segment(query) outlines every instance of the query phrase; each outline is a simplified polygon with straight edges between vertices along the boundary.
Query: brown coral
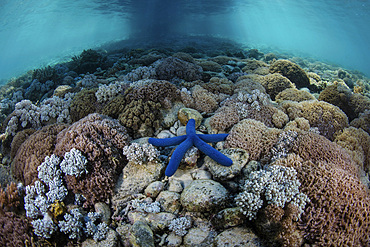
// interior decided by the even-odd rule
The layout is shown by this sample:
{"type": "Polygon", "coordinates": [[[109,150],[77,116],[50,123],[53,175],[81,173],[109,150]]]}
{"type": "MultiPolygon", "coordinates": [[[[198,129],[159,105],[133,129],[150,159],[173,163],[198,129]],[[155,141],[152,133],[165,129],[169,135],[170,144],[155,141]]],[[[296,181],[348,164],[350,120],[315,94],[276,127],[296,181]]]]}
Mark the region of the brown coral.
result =
{"type": "MultiPolygon", "coordinates": [[[[161,115],[159,109],[162,105],[160,103],[156,103],[152,101],[144,101],[141,99],[135,100],[126,105],[121,113],[118,118],[121,124],[136,131],[142,128],[147,128],[145,129],[151,128],[158,129],[160,125],[160,121],[159,120],[161,115]]],[[[142,135],[146,137],[146,134],[142,135]]]]}
{"type": "Polygon", "coordinates": [[[194,98],[195,106],[196,110],[203,112],[210,113],[214,112],[217,108],[218,107],[218,103],[216,99],[215,98],[216,96],[212,93],[202,87],[198,85],[196,85],[191,89],[193,100],[194,98]]]}
{"type": "Polygon", "coordinates": [[[201,79],[203,70],[201,66],[191,63],[187,62],[175,57],[169,57],[167,58],[158,60],[155,64],[155,67],[157,78],[161,80],[182,79],[188,81],[192,81],[201,79]]]}
{"type": "Polygon", "coordinates": [[[288,166],[297,169],[297,175],[301,183],[301,191],[307,195],[310,199],[299,222],[299,228],[303,234],[305,243],[316,246],[368,246],[370,233],[370,202],[369,191],[361,182],[358,177],[337,166],[335,162],[321,162],[303,161],[298,155],[288,155],[287,159],[279,159],[275,164],[288,166]]]}
{"type": "Polygon", "coordinates": [[[223,94],[232,95],[234,90],[234,83],[231,81],[225,78],[212,77],[208,83],[204,83],[200,84],[203,88],[215,94],[223,94]]]}
{"type": "Polygon", "coordinates": [[[75,122],[91,113],[92,113],[96,112],[97,108],[97,99],[95,95],[96,89],[83,89],[78,93],[76,94],[71,103],[70,108],[70,116],[72,121],[75,122]]]}
{"type": "Polygon", "coordinates": [[[295,101],[299,102],[307,100],[315,100],[315,97],[311,94],[308,92],[303,90],[299,90],[295,88],[287,88],[276,95],[275,99],[277,102],[281,102],[285,100],[295,101]]]}
{"type": "Polygon", "coordinates": [[[37,167],[43,162],[45,157],[52,154],[55,144],[58,133],[68,126],[64,124],[55,124],[46,126],[29,136],[29,138],[22,143],[17,152],[11,165],[12,174],[16,179],[21,181],[25,185],[29,185],[37,179],[38,174],[37,167]]]}
{"type": "Polygon", "coordinates": [[[26,130],[19,131],[14,137],[11,144],[11,147],[10,156],[12,160],[15,156],[19,148],[24,141],[32,134],[37,130],[31,129],[24,129],[26,130]]]}
{"type": "Polygon", "coordinates": [[[27,219],[24,219],[17,215],[11,212],[6,212],[4,213],[0,213],[0,246],[12,247],[27,246],[30,244],[32,234],[30,225],[27,219]]]}
{"type": "Polygon", "coordinates": [[[363,129],[365,131],[369,134],[370,134],[370,110],[368,110],[363,113],[359,114],[359,117],[351,121],[350,125],[354,127],[363,129]]]}
{"type": "Polygon", "coordinates": [[[256,160],[260,159],[263,155],[267,155],[270,151],[274,144],[277,142],[279,134],[282,132],[280,129],[266,127],[263,123],[256,120],[250,119],[244,119],[232,127],[226,140],[225,144],[225,148],[240,148],[246,150],[249,154],[251,160],[256,160]]]}
{"type": "Polygon", "coordinates": [[[279,73],[288,78],[291,82],[295,84],[297,88],[307,87],[310,86],[310,82],[309,78],[304,70],[296,64],[288,60],[278,60],[272,64],[271,65],[269,70],[271,74],[275,73],[279,73]]]}
{"type": "Polygon", "coordinates": [[[66,175],[65,178],[68,188],[73,190],[74,193],[82,194],[86,199],[85,206],[90,206],[99,201],[105,201],[109,199],[112,194],[114,185],[118,174],[123,167],[126,161],[122,153],[122,148],[128,144],[130,140],[125,127],[119,124],[117,120],[112,119],[106,116],[94,113],[76,122],[58,134],[55,147],[54,154],[62,156],[73,148],[80,150],[88,159],[87,168],[88,172],[85,176],[78,177],[66,175]]]}
{"type": "Polygon", "coordinates": [[[152,101],[156,103],[161,103],[163,106],[166,100],[173,101],[179,98],[179,92],[174,84],[167,81],[151,80],[150,79],[149,83],[141,85],[131,87],[125,91],[125,98],[126,102],[130,102],[134,100],[142,99],[144,101],[152,101]]]}
{"type": "Polygon", "coordinates": [[[349,127],[344,129],[341,133],[336,136],[334,141],[349,152],[353,160],[354,160],[358,163],[360,167],[366,171],[369,171],[370,167],[370,136],[366,132],[361,129],[358,129],[353,127],[349,127]]]}
{"type": "Polygon", "coordinates": [[[282,91],[288,88],[293,88],[295,87],[290,80],[278,73],[273,73],[275,74],[271,74],[264,76],[262,80],[260,81],[266,90],[266,92],[270,95],[271,99],[275,100],[276,95],[282,91]]]}
{"type": "Polygon", "coordinates": [[[348,127],[348,118],[338,107],[323,101],[312,100],[310,101],[303,101],[299,103],[290,101],[286,101],[282,102],[281,107],[288,115],[291,120],[292,120],[298,117],[303,117],[309,121],[311,127],[317,127],[320,133],[321,134],[331,140],[333,140],[335,132],[342,130],[346,127],[348,127]]]}
{"type": "Polygon", "coordinates": [[[239,116],[237,110],[233,107],[231,107],[223,106],[216,111],[215,115],[212,116],[209,123],[213,129],[219,130],[220,131],[224,131],[229,128],[231,127],[238,122],[240,121],[239,116]]]}

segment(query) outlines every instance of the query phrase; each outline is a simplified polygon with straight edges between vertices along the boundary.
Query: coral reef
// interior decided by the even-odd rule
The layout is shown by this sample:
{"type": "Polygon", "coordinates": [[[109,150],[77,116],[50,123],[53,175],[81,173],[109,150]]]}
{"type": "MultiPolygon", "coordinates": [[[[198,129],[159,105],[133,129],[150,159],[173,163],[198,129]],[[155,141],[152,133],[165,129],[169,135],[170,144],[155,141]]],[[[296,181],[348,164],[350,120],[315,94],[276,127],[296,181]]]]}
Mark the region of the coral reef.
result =
{"type": "Polygon", "coordinates": [[[262,85],[266,90],[267,94],[269,94],[272,100],[275,100],[275,97],[281,92],[286,89],[295,87],[290,80],[278,73],[273,73],[275,74],[269,74],[261,78],[260,82],[262,85]]]}
{"type": "Polygon", "coordinates": [[[128,161],[140,164],[141,166],[143,163],[155,161],[158,157],[159,155],[159,151],[152,145],[147,143],[143,144],[133,143],[128,146],[123,147],[123,154],[127,157],[128,161]]]}

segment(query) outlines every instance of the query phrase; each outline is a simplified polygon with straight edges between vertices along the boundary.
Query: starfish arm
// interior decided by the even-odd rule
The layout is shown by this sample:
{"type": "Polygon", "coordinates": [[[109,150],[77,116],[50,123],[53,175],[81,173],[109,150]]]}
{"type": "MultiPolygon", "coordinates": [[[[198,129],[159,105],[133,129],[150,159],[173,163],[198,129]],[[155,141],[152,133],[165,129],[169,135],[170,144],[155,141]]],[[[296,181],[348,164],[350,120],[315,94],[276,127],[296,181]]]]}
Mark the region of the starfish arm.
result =
{"type": "Polygon", "coordinates": [[[189,119],[186,126],[186,134],[189,135],[194,135],[196,134],[195,125],[195,120],[193,119],[189,119]]]}
{"type": "Polygon", "coordinates": [[[165,138],[161,139],[157,138],[149,138],[148,141],[151,144],[155,146],[161,147],[170,146],[178,145],[183,142],[186,138],[188,136],[184,135],[181,135],[183,136],[179,136],[170,138],[165,138]]]}
{"type": "Polygon", "coordinates": [[[233,162],[231,159],[217,150],[202,140],[197,136],[194,139],[194,145],[198,148],[204,153],[215,161],[224,166],[231,166],[233,162]]]}
{"type": "Polygon", "coordinates": [[[172,176],[176,171],[183,157],[188,149],[193,146],[193,143],[191,138],[188,138],[180,144],[174,151],[172,154],[171,158],[165,172],[165,175],[169,177],[170,176],[172,176]]]}
{"type": "Polygon", "coordinates": [[[199,138],[207,143],[217,142],[225,140],[226,138],[229,134],[197,134],[197,135],[199,138]]]}

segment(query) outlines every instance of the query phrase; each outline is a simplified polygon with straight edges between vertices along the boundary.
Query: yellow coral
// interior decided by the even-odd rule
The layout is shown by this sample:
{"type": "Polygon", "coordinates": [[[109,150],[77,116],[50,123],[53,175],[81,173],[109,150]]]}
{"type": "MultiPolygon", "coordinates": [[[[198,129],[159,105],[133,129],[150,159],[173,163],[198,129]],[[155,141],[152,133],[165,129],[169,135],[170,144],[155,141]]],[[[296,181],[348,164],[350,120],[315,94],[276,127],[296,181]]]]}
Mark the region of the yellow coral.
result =
{"type": "Polygon", "coordinates": [[[64,203],[65,202],[61,202],[57,200],[52,204],[51,203],[51,208],[50,210],[54,217],[56,218],[61,215],[63,215],[66,211],[67,209],[64,203]]]}

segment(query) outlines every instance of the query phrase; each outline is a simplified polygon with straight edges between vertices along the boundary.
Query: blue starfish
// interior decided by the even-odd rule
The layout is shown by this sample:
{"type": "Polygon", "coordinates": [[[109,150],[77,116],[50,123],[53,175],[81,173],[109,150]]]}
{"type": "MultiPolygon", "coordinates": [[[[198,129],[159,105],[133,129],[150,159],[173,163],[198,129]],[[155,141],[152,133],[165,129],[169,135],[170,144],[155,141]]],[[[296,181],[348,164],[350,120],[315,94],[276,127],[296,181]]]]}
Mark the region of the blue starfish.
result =
{"type": "Polygon", "coordinates": [[[155,139],[157,138],[149,138],[148,142],[154,146],[163,147],[168,146],[179,145],[175,150],[172,155],[169,163],[166,169],[165,174],[167,176],[172,176],[176,171],[181,161],[187,150],[193,146],[195,146],[208,156],[214,160],[222,165],[227,166],[231,166],[233,162],[232,160],[211,146],[206,143],[222,141],[229,135],[227,134],[196,134],[195,125],[195,119],[190,119],[186,126],[186,135],[179,136],[171,138],[155,139]]]}

